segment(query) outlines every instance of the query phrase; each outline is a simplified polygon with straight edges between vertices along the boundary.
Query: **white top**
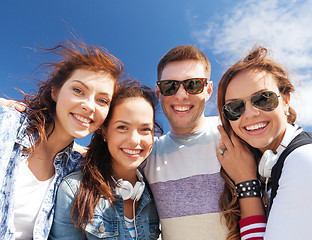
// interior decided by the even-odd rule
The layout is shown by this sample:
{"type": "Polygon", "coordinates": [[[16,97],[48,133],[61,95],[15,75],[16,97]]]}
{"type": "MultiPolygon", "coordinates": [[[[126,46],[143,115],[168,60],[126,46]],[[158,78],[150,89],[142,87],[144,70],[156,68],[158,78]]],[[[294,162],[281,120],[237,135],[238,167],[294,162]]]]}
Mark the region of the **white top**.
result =
{"type": "MultiPolygon", "coordinates": [[[[311,239],[311,232],[312,222],[311,224],[312,208],[311,202],[312,196],[312,144],[308,144],[297,148],[286,157],[279,182],[279,187],[270,212],[269,215],[264,240],[288,239],[291,240],[295,239],[306,240],[311,239]]],[[[289,132],[289,124],[285,135],[289,132]]],[[[295,133],[291,139],[292,140],[297,134],[295,133]]]]}
{"type": "Polygon", "coordinates": [[[15,186],[16,186],[16,192],[14,206],[14,224],[16,229],[15,234],[15,240],[32,239],[33,235],[33,230],[36,218],[46,193],[54,176],[49,179],[45,181],[40,181],[35,177],[26,164],[26,161],[23,161],[20,165],[18,170],[17,175],[15,186]]]}

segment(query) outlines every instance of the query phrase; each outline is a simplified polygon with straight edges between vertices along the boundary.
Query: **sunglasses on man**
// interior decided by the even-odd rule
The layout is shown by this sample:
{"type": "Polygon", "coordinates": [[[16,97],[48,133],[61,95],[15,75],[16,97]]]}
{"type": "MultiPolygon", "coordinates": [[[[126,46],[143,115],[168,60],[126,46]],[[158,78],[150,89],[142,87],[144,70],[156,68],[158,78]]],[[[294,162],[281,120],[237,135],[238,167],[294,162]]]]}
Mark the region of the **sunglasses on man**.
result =
{"type": "Polygon", "coordinates": [[[199,94],[202,93],[205,86],[208,82],[208,78],[190,78],[192,79],[187,79],[182,81],[174,80],[163,80],[157,81],[157,85],[162,95],[166,96],[170,96],[175,94],[178,90],[181,84],[182,84],[187,93],[195,95],[195,94],[199,94]]]}
{"type": "MultiPolygon", "coordinates": [[[[256,108],[265,111],[272,111],[277,108],[277,107],[279,103],[278,97],[280,97],[275,92],[271,91],[264,91],[262,92],[256,93],[251,96],[250,99],[251,104],[256,108]]],[[[246,103],[245,100],[241,99],[235,99],[228,102],[223,106],[222,111],[224,117],[231,121],[235,121],[239,119],[243,114],[245,110],[246,103]]]]}

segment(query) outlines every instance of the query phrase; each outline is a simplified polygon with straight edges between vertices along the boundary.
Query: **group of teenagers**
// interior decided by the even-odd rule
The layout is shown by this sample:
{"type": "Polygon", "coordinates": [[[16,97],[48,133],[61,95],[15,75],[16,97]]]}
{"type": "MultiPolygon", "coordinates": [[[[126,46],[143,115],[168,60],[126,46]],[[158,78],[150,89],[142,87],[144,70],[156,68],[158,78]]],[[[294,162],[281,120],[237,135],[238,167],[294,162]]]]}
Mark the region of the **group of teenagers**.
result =
{"type": "Polygon", "coordinates": [[[255,47],[243,58],[227,69],[218,84],[217,97],[219,116],[204,116],[205,106],[213,91],[210,62],[202,51],[192,45],[175,46],[163,56],[158,64],[155,91],[135,80],[125,79],[123,63],[103,48],[67,41],[53,48],[44,50],[61,57],[59,61],[47,64],[50,73],[38,85],[38,89],[31,94],[26,93],[23,103],[1,99],[0,114],[0,239],[38,239],[99,239],[138,240],[159,239],[160,235],[163,240],[198,239],[226,240],[287,239],[310,239],[310,224],[312,191],[312,136],[295,124],[296,112],[290,106],[290,99],[294,89],[285,68],[272,59],[266,47],[255,47]],[[155,116],[159,100],[171,130],[165,135],[155,116]],[[74,143],[75,138],[83,138],[92,133],[91,142],[87,148],[81,148],[74,143]]]}

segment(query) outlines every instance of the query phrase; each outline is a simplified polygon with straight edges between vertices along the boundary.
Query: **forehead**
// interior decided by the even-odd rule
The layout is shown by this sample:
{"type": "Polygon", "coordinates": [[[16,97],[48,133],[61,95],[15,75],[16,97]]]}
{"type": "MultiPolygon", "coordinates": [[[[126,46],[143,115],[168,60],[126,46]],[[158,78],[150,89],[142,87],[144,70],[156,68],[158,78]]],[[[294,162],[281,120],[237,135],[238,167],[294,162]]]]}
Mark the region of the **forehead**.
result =
{"type": "Polygon", "coordinates": [[[114,120],[121,119],[126,121],[130,120],[128,121],[134,120],[140,122],[153,122],[154,111],[153,108],[149,102],[145,99],[141,97],[134,97],[130,98],[127,98],[121,101],[114,107],[112,117],[114,120]]]}
{"type": "Polygon", "coordinates": [[[254,71],[248,70],[242,72],[238,74],[232,79],[228,85],[225,96],[225,100],[239,98],[243,98],[248,97],[253,94],[262,90],[271,90],[275,92],[279,92],[278,89],[276,81],[271,74],[268,73],[264,71],[254,71]]]}
{"type": "Polygon", "coordinates": [[[103,92],[111,92],[114,90],[114,86],[116,81],[110,74],[100,71],[97,72],[89,70],[81,69],[77,69],[72,72],[71,76],[67,79],[66,83],[68,84],[74,82],[80,82],[86,85],[87,86],[96,88],[98,91],[103,92]]]}
{"type": "Polygon", "coordinates": [[[164,68],[161,75],[161,80],[183,80],[191,78],[203,78],[207,77],[205,71],[205,69],[203,65],[200,61],[192,60],[183,60],[181,61],[176,61],[168,63],[164,68]]]}

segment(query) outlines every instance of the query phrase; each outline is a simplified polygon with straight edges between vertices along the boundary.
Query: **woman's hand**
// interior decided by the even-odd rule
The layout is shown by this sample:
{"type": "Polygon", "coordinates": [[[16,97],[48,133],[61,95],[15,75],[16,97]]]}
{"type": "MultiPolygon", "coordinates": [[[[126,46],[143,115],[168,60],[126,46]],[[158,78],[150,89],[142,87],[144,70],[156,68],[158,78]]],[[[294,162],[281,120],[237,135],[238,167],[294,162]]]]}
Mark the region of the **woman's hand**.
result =
{"type": "Polygon", "coordinates": [[[5,98],[0,98],[0,106],[4,106],[12,108],[20,112],[22,112],[26,110],[26,105],[23,103],[17,101],[4,99],[5,98]]]}
{"type": "Polygon", "coordinates": [[[257,165],[253,155],[247,146],[240,141],[234,134],[232,131],[229,138],[223,127],[220,124],[218,127],[221,137],[219,145],[219,150],[217,151],[217,155],[222,166],[229,176],[236,184],[242,182],[254,179],[257,179],[257,165]]]}

